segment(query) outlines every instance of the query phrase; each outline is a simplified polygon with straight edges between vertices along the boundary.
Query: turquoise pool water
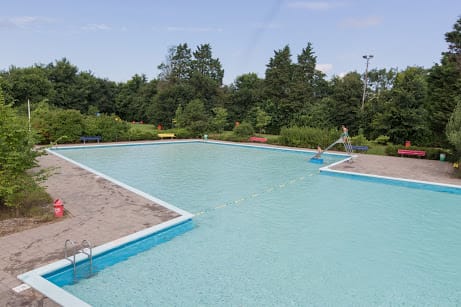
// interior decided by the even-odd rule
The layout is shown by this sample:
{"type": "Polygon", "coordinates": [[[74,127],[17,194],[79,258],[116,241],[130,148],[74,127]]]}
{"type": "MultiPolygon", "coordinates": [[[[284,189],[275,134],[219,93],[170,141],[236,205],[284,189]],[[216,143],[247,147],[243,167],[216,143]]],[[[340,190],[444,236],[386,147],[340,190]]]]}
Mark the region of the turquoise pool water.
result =
{"type": "MultiPolygon", "coordinates": [[[[63,288],[94,306],[124,305],[129,306],[298,306],[365,305],[455,306],[461,304],[461,195],[320,175],[317,165],[308,163],[309,154],[203,143],[191,143],[59,150],[61,154],[127,184],[195,214],[193,230],[100,272],[94,277],[63,288]]],[[[326,162],[334,162],[339,158],[325,156],[326,162]]]]}

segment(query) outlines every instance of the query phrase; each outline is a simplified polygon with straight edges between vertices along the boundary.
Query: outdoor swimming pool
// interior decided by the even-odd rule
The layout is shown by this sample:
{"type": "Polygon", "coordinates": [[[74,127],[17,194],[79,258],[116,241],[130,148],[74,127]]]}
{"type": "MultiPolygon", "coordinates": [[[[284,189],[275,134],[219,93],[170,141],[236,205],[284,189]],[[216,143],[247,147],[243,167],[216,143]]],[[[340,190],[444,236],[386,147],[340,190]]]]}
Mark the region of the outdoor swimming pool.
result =
{"type": "MultiPolygon", "coordinates": [[[[183,143],[57,150],[60,154],[194,214],[194,229],[99,273],[94,277],[63,288],[94,306],[124,305],[129,306],[231,306],[378,305],[434,305],[453,306],[461,304],[461,224],[461,194],[444,193],[352,179],[319,175],[318,165],[307,162],[312,155],[304,152],[271,150],[209,143],[183,143]]],[[[340,157],[324,156],[326,163],[337,161],[340,157]]]]}

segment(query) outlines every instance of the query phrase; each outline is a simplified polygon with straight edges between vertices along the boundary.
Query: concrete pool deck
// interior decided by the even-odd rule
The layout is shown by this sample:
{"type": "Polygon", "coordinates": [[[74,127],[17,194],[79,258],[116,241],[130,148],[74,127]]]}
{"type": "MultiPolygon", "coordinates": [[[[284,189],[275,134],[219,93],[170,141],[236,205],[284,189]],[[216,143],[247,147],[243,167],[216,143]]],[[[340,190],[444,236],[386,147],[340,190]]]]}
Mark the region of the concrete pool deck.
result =
{"type": "MultiPolygon", "coordinates": [[[[105,243],[176,217],[176,213],[162,207],[136,194],[132,193],[53,155],[48,155],[39,158],[40,167],[59,167],[47,180],[46,185],[52,197],[63,199],[68,216],[56,222],[40,225],[34,228],[0,237],[0,306],[58,306],[34,290],[29,289],[17,294],[11,289],[23,283],[15,277],[20,274],[63,258],[63,248],[65,239],[72,239],[79,242],[87,238],[95,247],[105,243]]],[[[419,159],[367,155],[361,154],[354,158],[352,163],[344,163],[337,165],[332,169],[360,173],[433,182],[461,186],[461,179],[452,178],[452,163],[419,159]]]]}

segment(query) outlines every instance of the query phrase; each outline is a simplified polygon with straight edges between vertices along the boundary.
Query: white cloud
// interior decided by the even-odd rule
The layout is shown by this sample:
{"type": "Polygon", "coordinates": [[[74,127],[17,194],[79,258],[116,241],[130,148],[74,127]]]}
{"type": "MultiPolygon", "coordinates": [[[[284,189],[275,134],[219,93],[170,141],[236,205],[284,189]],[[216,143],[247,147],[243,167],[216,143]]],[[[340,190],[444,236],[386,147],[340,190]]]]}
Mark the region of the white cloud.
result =
{"type": "Polygon", "coordinates": [[[106,31],[111,30],[111,27],[105,24],[88,24],[86,25],[81,27],[82,30],[89,31],[106,31]]]}
{"type": "Polygon", "coordinates": [[[340,24],[341,27],[352,28],[364,28],[369,27],[376,26],[382,23],[382,18],[377,16],[369,16],[371,17],[361,18],[349,18],[345,20],[343,20],[340,24]]]}
{"type": "Polygon", "coordinates": [[[318,1],[295,1],[297,2],[292,2],[288,3],[288,8],[302,9],[318,11],[323,10],[328,10],[339,7],[344,5],[341,3],[336,2],[318,1]]]}
{"type": "Polygon", "coordinates": [[[316,64],[316,67],[315,68],[320,71],[326,74],[330,72],[331,70],[332,72],[333,66],[332,64],[316,64]]]}
{"type": "Polygon", "coordinates": [[[174,26],[170,26],[166,28],[167,31],[174,32],[222,32],[223,30],[222,28],[204,27],[182,27],[174,26]]]}
{"type": "Polygon", "coordinates": [[[12,29],[16,28],[19,29],[27,29],[51,23],[55,20],[43,17],[35,16],[18,16],[16,17],[0,17],[0,29],[12,29]]]}

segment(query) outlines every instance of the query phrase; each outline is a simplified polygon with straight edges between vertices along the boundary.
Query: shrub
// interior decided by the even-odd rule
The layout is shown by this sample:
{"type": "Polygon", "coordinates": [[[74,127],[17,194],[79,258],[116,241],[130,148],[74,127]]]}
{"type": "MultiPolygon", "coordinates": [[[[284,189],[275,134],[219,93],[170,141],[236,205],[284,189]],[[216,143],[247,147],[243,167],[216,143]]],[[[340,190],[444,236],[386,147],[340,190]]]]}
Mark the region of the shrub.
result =
{"type": "Polygon", "coordinates": [[[279,141],[281,145],[300,147],[315,148],[319,145],[323,148],[325,148],[331,144],[339,138],[340,134],[337,130],[333,129],[324,129],[308,127],[299,127],[295,126],[290,128],[282,128],[280,135],[279,141]]]}
{"type": "Polygon", "coordinates": [[[387,136],[381,135],[377,137],[374,141],[375,143],[383,145],[387,145],[388,141],[389,143],[390,138],[387,136]]]}
{"type": "MultiPolygon", "coordinates": [[[[43,187],[37,184],[33,177],[26,174],[21,175],[22,185],[20,189],[12,196],[11,200],[15,204],[14,209],[10,211],[9,217],[16,217],[20,216],[25,217],[35,217],[40,216],[44,218],[50,217],[52,212],[50,209],[52,209],[52,198],[43,187]]],[[[4,209],[2,213],[7,213],[4,209]]]]}
{"type": "Polygon", "coordinates": [[[196,137],[195,133],[185,128],[174,128],[176,129],[172,129],[168,130],[168,132],[174,133],[178,139],[184,139],[196,137]]]}
{"type": "Polygon", "coordinates": [[[124,134],[124,138],[128,138],[129,141],[146,140],[154,140],[159,138],[157,135],[157,131],[153,129],[149,130],[143,129],[139,127],[130,127],[130,129],[124,134]]]}
{"type": "Polygon", "coordinates": [[[351,143],[354,145],[361,146],[365,145],[369,145],[369,143],[365,136],[361,134],[358,135],[353,137],[351,137],[351,143]]]}
{"type": "Polygon", "coordinates": [[[32,113],[31,120],[32,127],[37,131],[39,136],[38,143],[47,144],[63,139],[70,142],[77,142],[82,134],[84,129],[84,117],[78,110],[65,110],[51,107],[42,101],[32,113]]]}
{"type": "Polygon", "coordinates": [[[9,105],[5,105],[1,89],[0,90],[0,207],[4,206],[17,208],[20,204],[16,201],[16,196],[27,187],[26,183],[29,178],[25,172],[36,164],[35,158],[38,156],[38,152],[33,150],[34,145],[32,135],[29,131],[27,121],[23,118],[19,117],[14,109],[9,105]]]}
{"type": "Polygon", "coordinates": [[[61,138],[65,138],[71,142],[77,142],[79,141],[84,129],[84,118],[80,111],[76,110],[65,110],[59,109],[54,112],[54,121],[52,127],[53,138],[49,141],[56,141],[61,138]]]}
{"type": "Polygon", "coordinates": [[[389,156],[398,156],[397,152],[398,150],[401,146],[390,144],[391,145],[387,145],[385,149],[385,154],[389,156]]]}
{"type": "Polygon", "coordinates": [[[130,127],[130,124],[121,120],[115,115],[105,115],[103,114],[99,116],[89,116],[85,118],[89,123],[84,132],[84,135],[97,135],[101,136],[103,141],[107,142],[114,141],[118,141],[122,140],[126,137],[130,127]],[[96,130],[90,130],[94,128],[96,130]]]}
{"type": "Polygon", "coordinates": [[[233,129],[233,133],[238,137],[248,137],[254,134],[254,130],[251,124],[247,122],[244,122],[237,126],[233,129]]]}

